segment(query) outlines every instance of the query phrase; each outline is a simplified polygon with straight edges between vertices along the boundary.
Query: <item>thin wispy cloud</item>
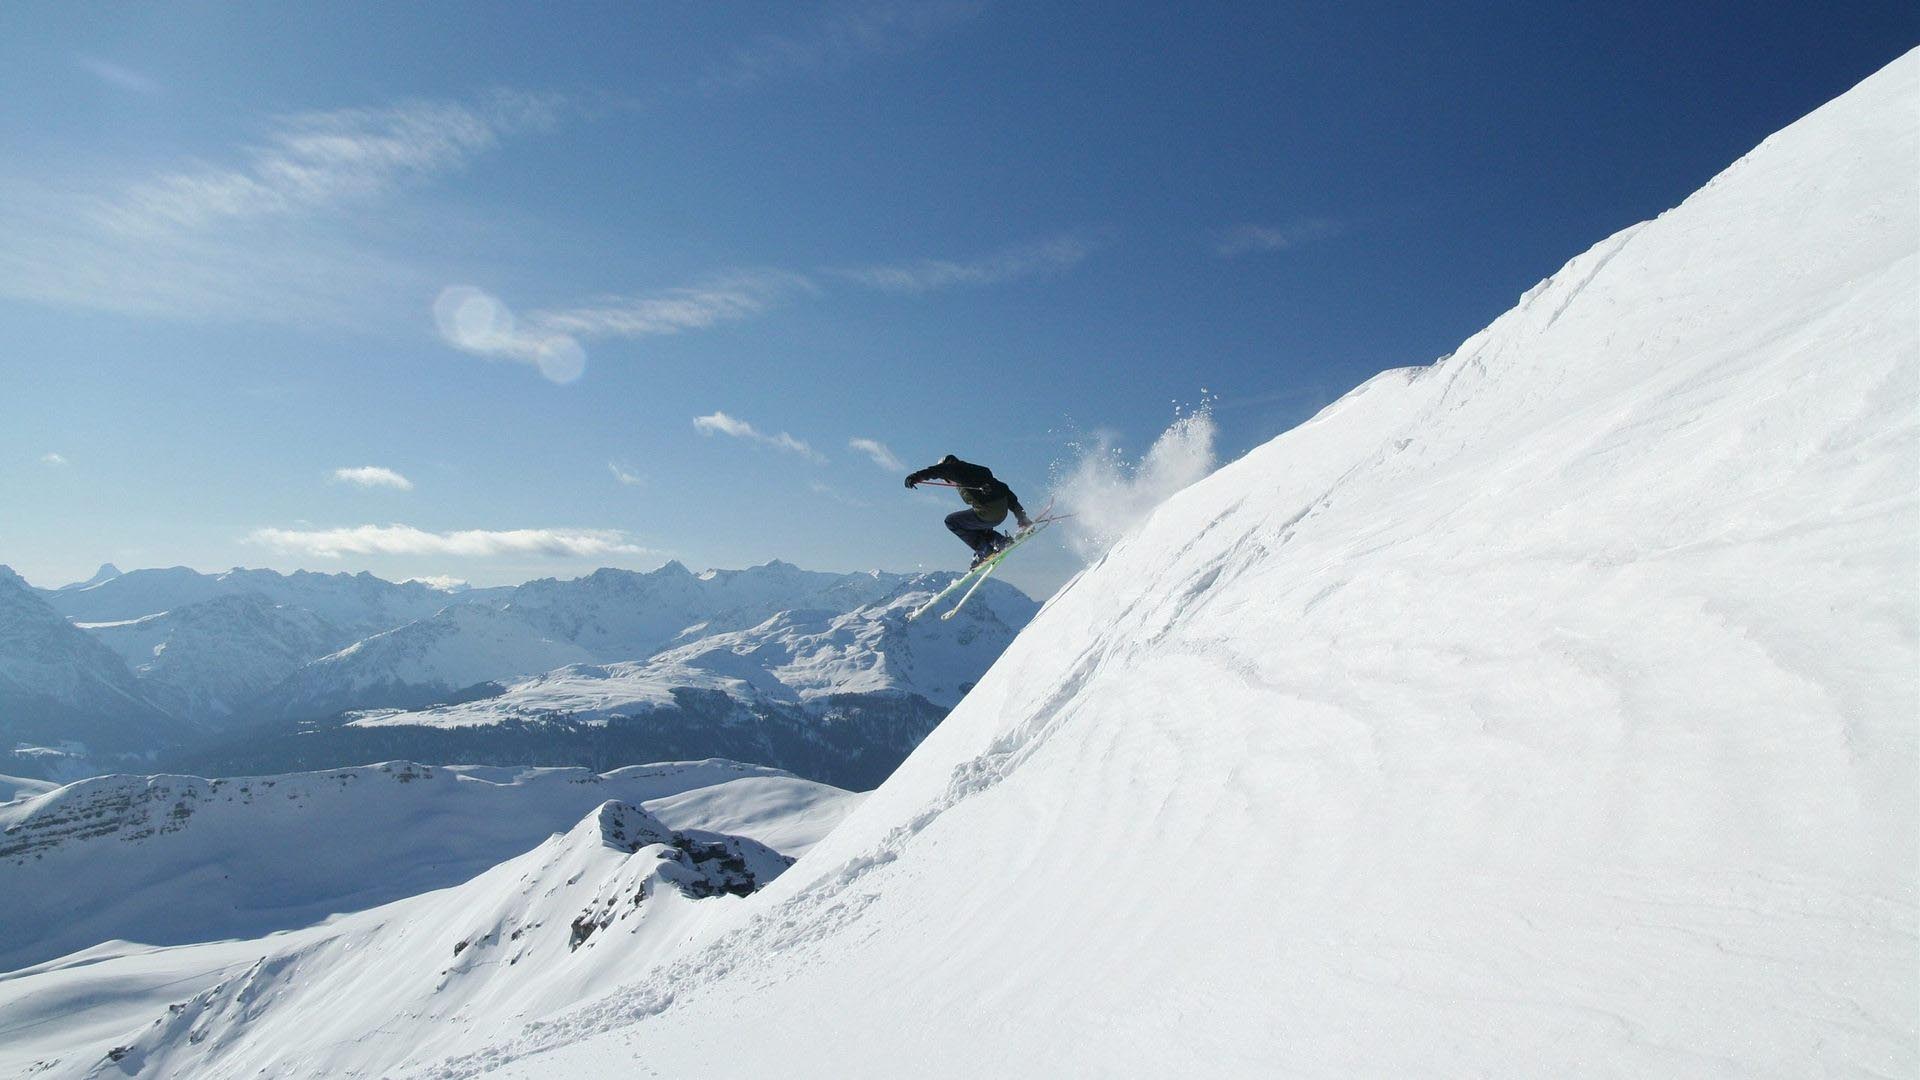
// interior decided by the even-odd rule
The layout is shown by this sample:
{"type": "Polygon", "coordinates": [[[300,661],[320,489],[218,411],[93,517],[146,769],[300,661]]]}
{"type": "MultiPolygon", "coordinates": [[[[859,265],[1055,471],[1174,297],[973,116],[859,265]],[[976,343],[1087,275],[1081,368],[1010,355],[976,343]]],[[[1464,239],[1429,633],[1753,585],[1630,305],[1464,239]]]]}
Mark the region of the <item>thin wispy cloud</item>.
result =
{"type": "Polygon", "coordinates": [[[1283,251],[1337,234],[1341,229],[1338,223],[1327,219],[1307,218],[1281,226],[1245,223],[1217,232],[1214,238],[1214,252],[1221,257],[1234,257],[1247,254],[1283,251]]]}
{"type": "Polygon", "coordinates": [[[530,319],[544,329],[586,337],[616,337],[631,338],[674,334],[758,315],[798,292],[813,291],[814,287],[806,276],[777,270],[757,270],[732,273],[703,286],[670,289],[659,294],[626,297],[609,295],[576,307],[536,312],[530,319]]]}
{"type": "Polygon", "coordinates": [[[584,340],[672,335],[757,316],[798,293],[816,289],[806,276],[776,270],[735,272],[700,286],[672,289],[649,295],[600,297],[574,306],[533,312],[522,321],[498,298],[476,286],[456,285],[443,290],[434,305],[435,320],[443,340],[472,355],[532,364],[552,381],[564,383],[578,378],[587,364],[584,340]]]}
{"type": "Polygon", "coordinates": [[[585,372],[588,342],[611,339],[636,339],[685,333],[755,318],[800,298],[822,294],[825,280],[839,280],[889,293],[918,294],[956,286],[985,286],[1070,268],[1084,260],[1094,248],[1080,236],[1063,235],[967,261],[928,259],[906,264],[824,269],[812,274],[767,267],[726,272],[697,285],[633,295],[604,295],[574,304],[540,309],[519,318],[503,300],[477,285],[450,285],[440,291],[432,310],[441,339],[471,356],[529,364],[555,383],[571,383],[585,372]]]}
{"type": "Polygon", "coordinates": [[[625,486],[642,486],[647,482],[643,476],[613,461],[608,461],[608,467],[614,478],[621,484],[625,486]]]}
{"type": "Polygon", "coordinates": [[[365,488],[385,487],[408,492],[415,486],[408,478],[394,470],[378,466],[336,468],[331,475],[335,483],[346,483],[365,488]]]}
{"type": "Polygon", "coordinates": [[[68,464],[68,460],[62,454],[55,452],[48,452],[41,456],[42,463],[52,467],[60,467],[68,464]]]}
{"type": "Polygon", "coordinates": [[[269,547],[284,552],[331,559],[352,555],[366,556],[421,555],[480,559],[511,556],[590,558],[617,555],[642,555],[652,553],[622,531],[598,529],[547,529],[428,531],[402,524],[316,529],[257,528],[244,539],[249,543],[269,547]]]}
{"type": "Polygon", "coordinates": [[[755,442],[817,461],[825,461],[824,457],[813,450],[809,444],[783,431],[772,435],[760,432],[750,423],[721,411],[717,411],[711,414],[694,418],[693,423],[696,429],[707,435],[722,435],[747,441],[755,442]]]}
{"type": "Polygon", "coordinates": [[[893,472],[899,472],[905,468],[904,463],[883,442],[863,437],[849,439],[849,448],[867,455],[879,468],[893,472]]]}
{"type": "Polygon", "coordinates": [[[749,40],[708,72],[702,83],[706,89],[744,89],[774,79],[835,73],[869,57],[899,55],[915,49],[975,17],[985,5],[977,0],[888,1],[832,5],[810,26],[789,34],[764,34],[749,40]]]}
{"type": "Polygon", "coordinates": [[[246,150],[243,163],[173,172],[143,183],[98,207],[95,219],[109,229],[139,234],[159,230],[201,228],[221,221],[291,214],[382,196],[411,181],[459,168],[479,154],[496,148],[504,136],[520,131],[552,127],[558,117],[558,98],[498,91],[475,103],[413,101],[389,107],[298,113],[280,118],[262,143],[246,150]]]}
{"type": "Polygon", "coordinates": [[[586,366],[586,352],[578,339],[568,333],[521,326],[508,306],[488,292],[475,286],[457,285],[444,288],[433,303],[434,321],[443,340],[461,351],[489,359],[515,361],[532,365],[551,381],[565,384],[579,378],[586,366]]]}
{"type": "Polygon", "coordinates": [[[879,290],[900,293],[923,293],[951,287],[989,285],[1070,268],[1083,261],[1091,252],[1090,243],[1076,236],[1061,236],[1037,243],[1018,246],[970,261],[927,259],[901,264],[836,269],[829,272],[836,276],[879,290]]]}
{"type": "Polygon", "coordinates": [[[809,483],[809,490],[814,494],[849,507],[865,509],[870,508],[872,504],[868,501],[847,494],[829,485],[817,481],[809,483]]]}
{"type": "Polygon", "coordinates": [[[427,270],[367,239],[375,225],[392,225],[403,194],[461,169],[514,135],[551,127],[565,110],[559,98],[502,91],[469,101],[410,101],[384,107],[287,114],[269,119],[261,136],[219,160],[182,166],[115,185],[76,185],[65,177],[28,175],[20,161],[0,169],[0,296],[53,305],[173,319],[359,325],[400,297],[431,289],[427,270]]]}
{"type": "Polygon", "coordinates": [[[160,93],[162,89],[157,82],[127,67],[93,56],[82,54],[74,56],[75,63],[97,79],[118,89],[148,96],[160,93]]]}

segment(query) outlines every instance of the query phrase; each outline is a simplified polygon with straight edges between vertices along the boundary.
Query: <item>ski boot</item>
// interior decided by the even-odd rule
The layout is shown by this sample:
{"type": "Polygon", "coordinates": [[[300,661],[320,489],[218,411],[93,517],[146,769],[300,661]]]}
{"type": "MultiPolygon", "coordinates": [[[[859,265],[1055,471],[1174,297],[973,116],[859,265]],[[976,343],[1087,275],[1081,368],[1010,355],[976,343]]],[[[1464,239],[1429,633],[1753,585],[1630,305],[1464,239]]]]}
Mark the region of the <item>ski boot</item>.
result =
{"type": "Polygon", "coordinates": [[[1005,535],[996,531],[975,550],[975,554],[969,569],[976,569],[1004,549],[1011,543],[1011,539],[1005,535]]]}

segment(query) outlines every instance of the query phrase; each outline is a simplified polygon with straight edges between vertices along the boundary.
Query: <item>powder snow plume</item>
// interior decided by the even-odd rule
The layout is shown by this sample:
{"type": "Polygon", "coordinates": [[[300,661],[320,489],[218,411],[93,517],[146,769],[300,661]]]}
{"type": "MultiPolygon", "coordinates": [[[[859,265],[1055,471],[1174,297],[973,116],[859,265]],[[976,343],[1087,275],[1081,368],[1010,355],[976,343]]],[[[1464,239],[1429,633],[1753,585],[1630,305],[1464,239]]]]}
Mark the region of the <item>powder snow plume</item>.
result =
{"type": "Polygon", "coordinates": [[[1065,523],[1068,542],[1081,557],[1090,561],[1103,553],[1140,522],[1161,502],[1211,473],[1217,465],[1214,447],[1217,429],[1211,411],[1211,399],[1203,396],[1201,404],[1189,410],[1176,405],[1175,419],[1138,460],[1134,460],[1105,433],[1071,444],[1072,459],[1054,464],[1051,471],[1055,513],[1073,515],[1065,523]]]}

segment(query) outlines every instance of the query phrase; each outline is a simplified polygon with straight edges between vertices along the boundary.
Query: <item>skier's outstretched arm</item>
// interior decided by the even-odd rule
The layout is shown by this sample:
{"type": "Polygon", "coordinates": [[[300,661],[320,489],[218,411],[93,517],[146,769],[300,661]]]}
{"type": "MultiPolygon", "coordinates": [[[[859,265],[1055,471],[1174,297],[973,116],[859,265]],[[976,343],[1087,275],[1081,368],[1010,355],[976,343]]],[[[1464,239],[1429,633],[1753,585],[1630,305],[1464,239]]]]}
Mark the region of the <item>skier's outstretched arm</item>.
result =
{"type": "Polygon", "coordinates": [[[1032,528],[1033,523],[1017,497],[1009,486],[1007,490],[1009,507],[1015,516],[1018,526],[1022,529],[1032,528]]]}

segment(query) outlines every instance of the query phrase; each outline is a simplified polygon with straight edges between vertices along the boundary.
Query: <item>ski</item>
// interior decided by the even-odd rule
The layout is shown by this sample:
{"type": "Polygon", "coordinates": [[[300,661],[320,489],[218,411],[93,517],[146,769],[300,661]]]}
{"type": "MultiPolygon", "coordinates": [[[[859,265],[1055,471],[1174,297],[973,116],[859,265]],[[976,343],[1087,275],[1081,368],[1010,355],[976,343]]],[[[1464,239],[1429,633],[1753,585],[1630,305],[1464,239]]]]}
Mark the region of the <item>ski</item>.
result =
{"type": "Polygon", "coordinates": [[[964,605],[974,592],[1004,557],[1015,548],[1053,523],[1074,515],[1069,514],[1052,515],[1053,500],[1049,500],[1047,506],[1032,519],[1031,527],[1018,532],[1007,545],[978,565],[971,568],[907,615],[907,621],[915,621],[956,591],[972,583],[952,610],[942,613],[941,619],[948,619],[964,605]]]}
{"type": "Polygon", "coordinates": [[[984,563],[970,569],[938,592],[919,607],[910,612],[907,617],[908,621],[916,620],[941,601],[980,574],[988,564],[984,563]]]}
{"type": "Polygon", "coordinates": [[[1052,518],[1035,519],[1033,527],[1022,531],[1006,546],[982,563],[971,587],[966,590],[952,608],[942,613],[940,617],[943,621],[954,617],[986,580],[1003,559],[1016,548],[1042,531],[1056,519],[1052,518]]]}

